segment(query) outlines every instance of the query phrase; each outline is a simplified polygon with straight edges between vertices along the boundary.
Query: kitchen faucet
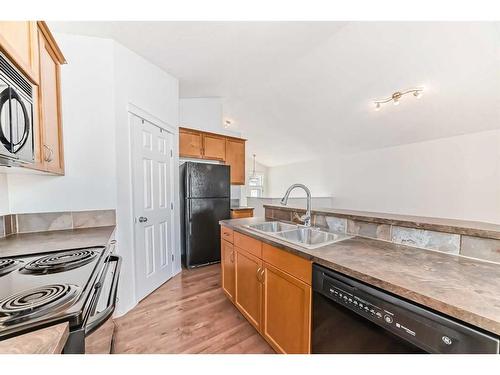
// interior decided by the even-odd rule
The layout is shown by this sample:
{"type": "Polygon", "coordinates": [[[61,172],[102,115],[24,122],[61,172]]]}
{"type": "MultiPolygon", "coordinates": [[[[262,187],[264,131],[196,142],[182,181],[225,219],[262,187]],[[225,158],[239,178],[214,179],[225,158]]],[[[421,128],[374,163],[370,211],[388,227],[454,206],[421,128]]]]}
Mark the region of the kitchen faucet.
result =
{"type": "Polygon", "coordinates": [[[309,189],[305,185],[301,184],[292,184],[287,190],[284,196],[280,201],[281,205],[286,205],[290,194],[293,189],[297,188],[301,188],[306,192],[307,198],[307,203],[306,214],[301,216],[299,219],[303,221],[305,226],[310,227],[311,225],[311,194],[309,189]]]}

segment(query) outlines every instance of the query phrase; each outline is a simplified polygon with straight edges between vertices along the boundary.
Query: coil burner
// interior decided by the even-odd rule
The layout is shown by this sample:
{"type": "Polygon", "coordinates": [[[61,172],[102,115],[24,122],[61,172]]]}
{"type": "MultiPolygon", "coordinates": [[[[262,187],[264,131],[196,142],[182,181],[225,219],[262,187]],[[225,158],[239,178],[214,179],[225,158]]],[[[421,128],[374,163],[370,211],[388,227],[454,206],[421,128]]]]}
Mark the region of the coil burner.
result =
{"type": "Polygon", "coordinates": [[[23,267],[19,272],[31,274],[44,274],[62,272],[82,266],[92,261],[98,254],[94,249],[81,249],[79,250],[72,250],[49,255],[32,261],[23,267]]]}
{"type": "Polygon", "coordinates": [[[18,268],[22,263],[21,261],[13,259],[5,258],[4,259],[0,259],[0,276],[2,276],[7,274],[18,268]]]}
{"type": "Polygon", "coordinates": [[[4,324],[17,322],[22,319],[31,318],[35,316],[41,315],[49,311],[51,312],[72,302],[76,296],[79,289],[77,286],[69,284],[53,284],[23,291],[0,300],[0,322],[3,322],[4,324]]]}

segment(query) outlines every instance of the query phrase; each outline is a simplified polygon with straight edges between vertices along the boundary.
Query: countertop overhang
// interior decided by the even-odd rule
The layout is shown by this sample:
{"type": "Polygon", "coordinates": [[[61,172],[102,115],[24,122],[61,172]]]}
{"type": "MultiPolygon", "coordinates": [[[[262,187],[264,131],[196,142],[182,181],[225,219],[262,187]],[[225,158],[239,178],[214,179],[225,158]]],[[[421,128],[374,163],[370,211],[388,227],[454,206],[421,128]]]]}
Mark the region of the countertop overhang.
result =
{"type": "Polygon", "coordinates": [[[220,224],[230,227],[235,231],[252,237],[369,284],[451,317],[487,331],[500,335],[500,265],[493,263],[427,250],[361,237],[356,237],[315,249],[308,249],[280,240],[275,237],[262,234],[245,227],[247,225],[270,221],[263,218],[246,218],[242,219],[221,220],[220,224]]]}

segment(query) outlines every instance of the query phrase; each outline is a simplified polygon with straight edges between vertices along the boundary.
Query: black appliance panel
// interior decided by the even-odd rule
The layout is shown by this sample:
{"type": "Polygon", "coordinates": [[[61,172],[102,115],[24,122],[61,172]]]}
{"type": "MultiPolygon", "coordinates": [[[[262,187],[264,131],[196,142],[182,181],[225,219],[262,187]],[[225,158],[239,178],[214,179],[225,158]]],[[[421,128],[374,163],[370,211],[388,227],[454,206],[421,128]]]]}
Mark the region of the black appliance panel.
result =
{"type": "Polygon", "coordinates": [[[213,263],[220,262],[220,234],[219,221],[226,219],[230,216],[230,198],[212,198],[210,199],[186,199],[186,243],[185,266],[191,267],[213,263]]]}
{"type": "Polygon", "coordinates": [[[313,322],[312,349],[314,353],[410,353],[423,351],[433,353],[499,353],[499,337],[488,334],[411,303],[320,266],[313,265],[313,322]]]}
{"type": "Polygon", "coordinates": [[[186,162],[185,184],[186,190],[185,194],[187,198],[230,198],[230,170],[229,166],[223,165],[202,163],[186,162]]]}
{"type": "Polygon", "coordinates": [[[13,161],[18,162],[34,162],[33,111],[33,100],[31,84],[14,68],[10,62],[0,53],[0,154],[3,164],[11,165],[13,161]]]}

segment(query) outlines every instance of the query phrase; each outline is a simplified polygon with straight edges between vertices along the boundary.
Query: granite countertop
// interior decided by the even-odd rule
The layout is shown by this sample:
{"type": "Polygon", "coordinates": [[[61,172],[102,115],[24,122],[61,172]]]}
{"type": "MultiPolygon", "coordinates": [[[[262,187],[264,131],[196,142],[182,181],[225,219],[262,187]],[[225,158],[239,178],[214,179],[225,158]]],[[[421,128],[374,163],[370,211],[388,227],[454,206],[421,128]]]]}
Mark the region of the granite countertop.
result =
{"type": "Polygon", "coordinates": [[[31,332],[5,340],[0,341],[0,354],[60,354],[62,351],[69,335],[69,324],[66,322],[31,332]]]}
{"type": "Polygon", "coordinates": [[[250,236],[362,281],[462,321],[500,335],[500,265],[429,250],[420,249],[378,240],[356,237],[312,250],[291,244],[271,236],[260,234],[243,226],[267,221],[263,218],[246,218],[240,219],[224,220],[220,222],[236,231],[250,236]]]}
{"type": "Polygon", "coordinates": [[[106,246],[114,232],[116,226],[108,226],[103,227],[53,231],[19,234],[13,235],[0,239],[0,257],[8,257],[71,249],[100,246],[106,246]]]}
{"type": "MultiPolygon", "coordinates": [[[[500,239],[500,224],[474,221],[429,217],[396,214],[384,213],[328,208],[313,208],[311,213],[322,215],[333,215],[337,217],[376,223],[387,224],[402,226],[408,226],[416,228],[430,230],[474,236],[496,239],[500,239]]],[[[305,212],[304,207],[282,206],[284,205],[265,204],[265,208],[293,211],[305,212]]]]}

